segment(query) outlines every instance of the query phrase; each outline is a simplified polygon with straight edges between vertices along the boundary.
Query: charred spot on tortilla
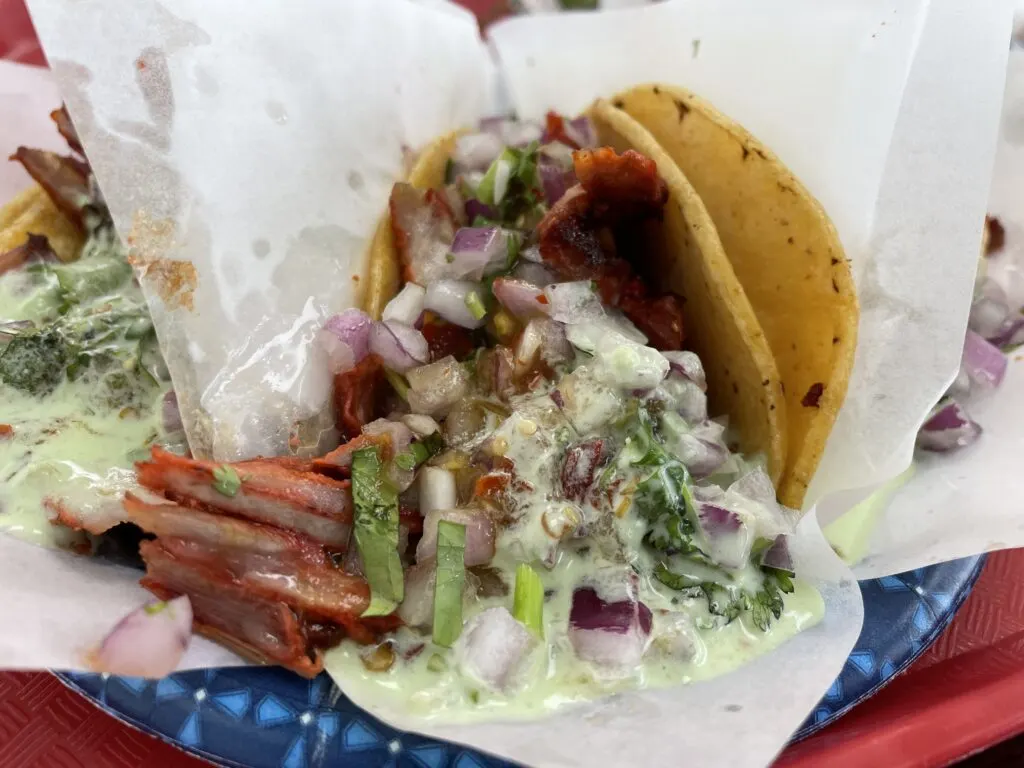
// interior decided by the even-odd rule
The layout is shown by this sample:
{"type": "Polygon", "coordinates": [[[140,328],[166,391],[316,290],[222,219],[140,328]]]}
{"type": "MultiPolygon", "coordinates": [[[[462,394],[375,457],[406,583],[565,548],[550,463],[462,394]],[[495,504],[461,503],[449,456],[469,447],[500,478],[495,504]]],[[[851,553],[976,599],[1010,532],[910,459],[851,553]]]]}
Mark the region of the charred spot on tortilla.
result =
{"type": "Polygon", "coordinates": [[[677,99],[675,103],[678,113],[678,118],[679,122],[682,122],[690,111],[688,106],[681,100],[677,99]]]}
{"type": "Polygon", "coordinates": [[[750,154],[750,150],[744,145],[741,145],[742,153],[742,160],[746,160],[750,154]]]}
{"type": "Polygon", "coordinates": [[[623,100],[619,99],[616,99],[613,103],[616,108],[619,109],[623,109],[625,105],[623,100]]]}
{"type": "Polygon", "coordinates": [[[802,405],[805,407],[811,407],[818,408],[820,399],[824,391],[824,384],[820,382],[816,382],[810,386],[802,400],[802,405]]]}
{"type": "Polygon", "coordinates": [[[792,245],[793,243],[794,245],[794,238],[791,236],[790,235],[787,239],[787,243],[792,245]]]}

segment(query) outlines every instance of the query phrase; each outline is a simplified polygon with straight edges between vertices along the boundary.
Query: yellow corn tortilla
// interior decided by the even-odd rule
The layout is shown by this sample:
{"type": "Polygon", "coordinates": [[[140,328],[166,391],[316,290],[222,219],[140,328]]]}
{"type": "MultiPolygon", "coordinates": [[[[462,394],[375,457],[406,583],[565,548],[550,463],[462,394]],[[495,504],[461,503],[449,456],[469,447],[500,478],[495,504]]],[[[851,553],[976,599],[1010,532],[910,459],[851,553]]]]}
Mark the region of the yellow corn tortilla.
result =
{"type": "MultiPolygon", "coordinates": [[[[727,259],[710,216],[691,185],[646,129],[607,102],[597,101],[589,111],[598,131],[600,142],[621,151],[633,149],[654,160],[670,192],[663,222],[650,227],[643,242],[651,260],[641,272],[660,289],[670,289],[683,297],[686,346],[701,356],[707,375],[711,413],[728,415],[744,453],[764,455],[771,478],[777,484],[786,462],[785,406],[779,375],[763,331],[727,259]]],[[[377,318],[400,283],[399,259],[392,237],[389,216],[385,214],[371,246],[363,303],[367,312],[377,318]]],[[[407,179],[411,185],[421,190],[443,186],[446,167],[458,134],[449,134],[423,150],[407,179]]]]}
{"type": "Polygon", "coordinates": [[[738,124],[700,98],[683,89],[662,85],[642,85],[617,95],[612,104],[644,126],[689,180],[713,220],[726,254],[768,340],[784,385],[789,449],[778,497],[787,506],[800,508],[844,398],[853,364],[859,310],[850,268],[834,226],[819,203],[769,149],[738,124]]]}
{"type": "Polygon", "coordinates": [[[0,255],[22,245],[30,234],[46,235],[52,249],[61,261],[71,261],[77,258],[84,242],[83,233],[55,206],[42,188],[38,186],[31,186],[0,209],[0,255]]]}

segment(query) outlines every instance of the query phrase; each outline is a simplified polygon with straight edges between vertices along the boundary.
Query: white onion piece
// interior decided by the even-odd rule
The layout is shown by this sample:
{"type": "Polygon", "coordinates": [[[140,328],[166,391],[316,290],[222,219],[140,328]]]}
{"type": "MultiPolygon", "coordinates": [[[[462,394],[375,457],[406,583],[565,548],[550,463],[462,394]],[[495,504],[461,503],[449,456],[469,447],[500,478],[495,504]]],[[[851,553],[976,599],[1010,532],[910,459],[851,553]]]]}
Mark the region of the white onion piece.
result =
{"type": "Polygon", "coordinates": [[[556,281],[556,276],[554,272],[541,263],[536,263],[532,261],[523,259],[523,255],[531,249],[527,248],[522,251],[519,260],[511,273],[511,277],[531,284],[541,289],[546,286],[556,281]]]}
{"type": "Polygon", "coordinates": [[[705,393],[707,389],[705,372],[699,356],[692,352],[686,351],[664,351],[663,355],[670,363],[671,371],[678,374],[695,383],[705,393]]]}
{"type": "Polygon", "coordinates": [[[654,614],[652,641],[652,646],[666,655],[680,661],[686,661],[693,660],[701,652],[703,644],[691,618],[687,614],[662,610],[654,614]]]}
{"type": "Polygon", "coordinates": [[[617,310],[606,309],[605,315],[600,318],[573,324],[567,326],[567,335],[569,340],[576,348],[589,354],[593,354],[600,339],[610,333],[615,333],[636,344],[646,344],[647,338],[636,326],[617,310]]]}
{"type": "Polygon", "coordinates": [[[399,372],[404,372],[427,361],[429,357],[429,345],[420,331],[400,323],[390,321],[374,323],[370,333],[370,351],[377,355],[387,368],[399,372]]]}
{"type": "Polygon", "coordinates": [[[468,622],[455,646],[455,654],[457,662],[464,673],[494,690],[505,690],[514,684],[519,669],[536,642],[535,636],[502,605],[484,610],[468,622]]]}
{"type": "Polygon", "coordinates": [[[737,513],[725,507],[712,503],[700,503],[698,510],[698,521],[705,540],[706,554],[716,563],[727,568],[742,568],[748,560],[754,540],[753,531],[737,513]]]}
{"type": "Polygon", "coordinates": [[[730,485],[725,494],[714,500],[716,506],[724,507],[738,514],[752,529],[755,538],[774,539],[780,535],[793,533],[799,513],[781,506],[777,501],[773,484],[763,467],[759,465],[751,469],[730,485]]]}
{"type": "Polygon", "coordinates": [[[608,385],[626,389],[648,389],[658,386],[669,372],[670,364],[657,350],[631,341],[622,335],[612,332],[607,332],[598,339],[594,353],[594,373],[597,380],[608,385]]]}
{"type": "Polygon", "coordinates": [[[986,339],[991,339],[999,334],[1009,317],[1009,307],[1005,304],[990,298],[983,296],[975,300],[971,307],[968,325],[970,329],[986,339]]]}
{"type": "Polygon", "coordinates": [[[456,403],[468,394],[470,387],[470,376],[466,369],[450,355],[436,362],[408,370],[407,377],[410,388],[407,395],[409,405],[413,413],[435,416],[442,416],[456,403]]]}
{"type": "Polygon", "coordinates": [[[938,405],[918,432],[917,445],[922,449],[934,452],[948,452],[971,445],[982,435],[982,427],[972,420],[960,404],[951,400],[938,405]]]}
{"type": "MultiPolygon", "coordinates": [[[[531,245],[521,250],[519,256],[520,263],[524,261],[540,265],[544,262],[538,245],[531,245]]],[[[554,281],[553,273],[548,272],[553,276],[549,279],[536,283],[539,285],[545,285],[554,281]]]]}
{"type": "Polygon", "coordinates": [[[422,438],[440,431],[440,427],[434,419],[428,416],[420,414],[407,414],[401,417],[401,421],[418,437],[422,438]]]}
{"type": "Polygon", "coordinates": [[[425,307],[436,313],[449,322],[467,329],[476,329],[482,327],[486,321],[486,316],[478,318],[471,312],[467,304],[467,298],[470,294],[475,292],[478,297],[481,295],[479,283],[461,280],[440,280],[429,285],[426,291],[425,307]]]}
{"type": "Polygon", "coordinates": [[[456,140],[451,158],[456,164],[469,170],[485,171],[490,165],[503,151],[505,144],[501,136],[490,132],[461,135],[456,140]]]}
{"type": "Polygon", "coordinates": [[[434,593],[436,581],[436,560],[430,559],[411,566],[405,570],[405,581],[404,598],[397,611],[398,616],[410,627],[428,628],[432,625],[434,593]]]}
{"type": "Polygon", "coordinates": [[[972,383],[986,390],[993,390],[1000,385],[1005,375],[1008,361],[1002,351],[973,331],[969,330],[966,336],[962,360],[962,365],[972,383]]]}
{"type": "Polygon", "coordinates": [[[383,321],[394,321],[411,327],[416,325],[424,309],[424,303],[426,290],[421,286],[411,282],[405,284],[400,292],[385,306],[382,315],[383,321]]]}
{"type": "Polygon", "coordinates": [[[419,475],[419,508],[421,516],[425,517],[434,511],[453,509],[457,503],[457,488],[454,474],[450,471],[440,467],[426,466],[421,469],[419,475]]]}
{"type": "Polygon", "coordinates": [[[538,151],[540,155],[561,167],[565,171],[570,171],[574,168],[573,157],[573,149],[567,145],[559,141],[553,141],[541,146],[538,151]]]}
{"type": "Polygon", "coordinates": [[[495,527],[493,521],[480,509],[435,509],[425,516],[422,537],[417,547],[416,553],[417,563],[435,557],[436,553],[438,522],[443,520],[464,525],[466,529],[466,538],[464,554],[464,562],[467,567],[486,564],[493,558],[495,551],[495,527]]]}
{"type": "Polygon", "coordinates": [[[356,309],[348,309],[329,318],[324,325],[324,330],[329,332],[349,347],[353,354],[355,363],[359,362],[365,357],[369,350],[369,343],[373,321],[366,313],[356,309]]]}
{"type": "Polygon", "coordinates": [[[539,141],[543,134],[543,128],[536,123],[528,121],[511,120],[507,120],[503,123],[501,134],[506,144],[517,148],[526,146],[534,141],[539,141]]]}
{"type": "Polygon", "coordinates": [[[578,658],[602,666],[618,668],[634,666],[640,662],[649,642],[652,628],[652,614],[646,605],[639,601],[635,585],[625,584],[621,594],[612,595],[602,594],[600,587],[584,584],[573,592],[569,621],[569,637],[578,658]]]}
{"type": "MultiPolygon", "coordinates": [[[[400,421],[393,421],[381,418],[364,425],[361,431],[365,435],[387,435],[391,445],[391,455],[396,455],[405,451],[413,440],[413,434],[409,427],[400,421]]],[[[399,492],[405,491],[413,482],[415,478],[415,471],[401,468],[396,462],[390,462],[387,466],[387,475],[399,492]]]]}
{"type": "Polygon", "coordinates": [[[498,227],[462,227],[455,234],[448,258],[450,274],[475,280],[479,280],[493,269],[503,268],[508,260],[508,238],[512,235],[498,227]]]}
{"type": "Polygon", "coordinates": [[[604,317],[604,309],[600,298],[593,289],[590,281],[572,281],[545,286],[544,292],[549,302],[549,314],[552,319],[567,324],[572,324],[596,320],[604,317]]]}
{"type": "Polygon", "coordinates": [[[509,313],[518,318],[525,319],[546,315],[548,308],[547,299],[542,289],[524,280],[507,277],[502,277],[494,280],[492,289],[495,297],[509,313]]]}
{"type": "Polygon", "coordinates": [[[92,668],[98,672],[131,677],[160,678],[174,672],[190,643],[193,617],[191,604],[187,596],[181,596],[168,601],[151,601],[130,613],[117,623],[90,658],[92,668]]]}

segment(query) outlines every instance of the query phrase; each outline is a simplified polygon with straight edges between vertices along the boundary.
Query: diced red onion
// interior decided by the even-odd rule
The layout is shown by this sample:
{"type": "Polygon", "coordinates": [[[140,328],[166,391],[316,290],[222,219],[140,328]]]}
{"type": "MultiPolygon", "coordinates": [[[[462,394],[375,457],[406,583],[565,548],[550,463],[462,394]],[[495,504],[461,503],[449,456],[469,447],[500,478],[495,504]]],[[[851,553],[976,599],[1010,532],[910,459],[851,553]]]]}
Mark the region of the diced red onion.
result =
{"type": "MultiPolygon", "coordinates": [[[[556,276],[552,271],[542,264],[536,263],[520,258],[513,270],[510,276],[516,279],[522,280],[538,288],[542,288],[552,283],[556,282],[556,276]]],[[[524,255],[529,249],[523,251],[524,255]]]]}
{"type": "Polygon", "coordinates": [[[326,330],[320,330],[316,337],[317,342],[326,352],[328,356],[328,369],[333,374],[345,373],[355,367],[355,356],[350,346],[339,339],[332,333],[326,330]]]}
{"type": "Polygon", "coordinates": [[[524,375],[536,364],[538,358],[551,367],[573,359],[573,350],[566,337],[565,328],[560,324],[547,318],[534,318],[529,321],[521,334],[514,351],[516,375],[524,375]]]}
{"type": "Polygon", "coordinates": [[[467,567],[486,564],[494,557],[496,536],[494,523],[482,509],[434,509],[424,517],[423,535],[417,547],[416,554],[418,563],[436,556],[438,521],[443,520],[465,525],[466,529],[466,540],[464,554],[464,562],[467,567]]]}
{"type": "Polygon", "coordinates": [[[771,546],[763,553],[761,560],[762,565],[781,570],[787,571],[793,573],[795,569],[791,553],[789,548],[787,536],[778,536],[771,546]]]}
{"type": "Polygon", "coordinates": [[[442,416],[456,403],[468,394],[470,386],[470,378],[467,369],[449,355],[436,362],[409,370],[406,375],[411,389],[407,394],[410,409],[415,413],[433,416],[442,416]]]}
{"type": "Polygon", "coordinates": [[[168,601],[151,601],[130,613],[117,623],[90,658],[92,668],[98,672],[131,677],[162,678],[175,670],[190,643],[193,617],[191,604],[187,596],[181,596],[168,601]]]}
{"type": "Polygon", "coordinates": [[[477,318],[472,312],[467,304],[467,298],[470,294],[475,292],[478,297],[482,294],[479,283],[463,280],[441,280],[430,284],[426,290],[425,307],[436,313],[449,322],[464,328],[473,329],[482,327],[486,321],[486,316],[477,318]]]}
{"type": "Polygon", "coordinates": [[[462,227],[456,233],[451,247],[450,262],[454,272],[459,276],[479,280],[493,268],[504,267],[508,259],[508,233],[498,227],[462,227]]]}
{"type": "Polygon", "coordinates": [[[495,606],[483,611],[468,622],[455,646],[455,656],[460,667],[464,673],[494,690],[504,690],[510,687],[516,680],[518,670],[537,641],[533,634],[510,614],[508,609],[502,606],[495,606]]]}
{"type": "Polygon", "coordinates": [[[400,292],[385,306],[382,315],[383,321],[394,321],[412,327],[418,322],[424,310],[424,303],[426,291],[423,287],[415,283],[410,282],[405,284],[400,292]]]}
{"type": "Polygon", "coordinates": [[[546,315],[549,308],[546,297],[543,290],[536,286],[523,280],[509,277],[501,277],[494,280],[492,288],[495,297],[509,313],[518,318],[526,319],[546,315]]]}
{"type": "Polygon", "coordinates": [[[700,479],[711,475],[728,460],[730,454],[727,447],[719,441],[705,439],[699,436],[695,431],[679,435],[678,440],[673,443],[672,448],[674,452],[695,478],[700,479]]]}
{"type": "Polygon", "coordinates": [[[635,584],[624,585],[624,599],[610,601],[600,594],[599,587],[586,584],[574,590],[569,621],[569,637],[577,656],[583,660],[604,666],[619,667],[634,666],[639,663],[648,645],[652,627],[652,615],[648,607],[638,600],[635,584]]]}
{"type": "Polygon", "coordinates": [[[985,338],[990,339],[999,334],[1004,327],[1009,317],[1009,307],[1004,303],[986,296],[980,296],[973,303],[971,307],[968,325],[970,329],[985,338]]]}
{"type": "Polygon", "coordinates": [[[410,627],[427,628],[432,626],[434,593],[436,581],[436,562],[433,558],[411,566],[405,570],[405,581],[404,598],[397,611],[398,616],[410,627]]]}
{"type": "Polygon", "coordinates": [[[421,469],[419,475],[419,508],[421,516],[425,517],[431,513],[440,510],[448,510],[454,508],[457,503],[457,487],[454,474],[450,471],[440,467],[426,466],[421,469]]]}
{"type": "Polygon", "coordinates": [[[594,291],[590,281],[573,281],[548,285],[543,291],[548,300],[550,317],[557,321],[568,324],[573,324],[596,320],[604,318],[604,309],[600,298],[594,291]]]}
{"type": "MultiPolygon", "coordinates": [[[[541,265],[545,264],[538,245],[534,244],[522,249],[519,254],[519,262],[516,267],[523,266],[525,261],[531,264],[541,265]]],[[[542,281],[530,281],[540,285],[546,285],[550,283],[555,282],[554,273],[547,270],[547,274],[551,277],[542,281]]]]}
{"type": "Polygon", "coordinates": [[[162,427],[166,433],[171,433],[182,431],[184,427],[175,391],[171,390],[164,395],[162,402],[161,414],[162,418],[162,427]]]}
{"type": "Polygon", "coordinates": [[[354,308],[350,308],[329,318],[324,326],[324,330],[329,332],[350,348],[354,357],[354,364],[359,362],[368,354],[371,331],[374,322],[366,313],[354,308]]]}
{"type": "Polygon", "coordinates": [[[994,335],[988,339],[993,345],[1001,349],[1005,349],[1024,344],[1024,315],[1015,315],[1008,319],[1002,328],[994,335]]]}
{"type": "Polygon", "coordinates": [[[374,322],[370,334],[370,351],[377,355],[387,368],[399,372],[404,372],[429,360],[429,349],[427,341],[420,331],[397,322],[374,322]]]}
{"type": "Polygon", "coordinates": [[[745,518],[753,523],[755,537],[774,538],[779,535],[792,533],[795,522],[793,513],[777,503],[774,485],[764,468],[759,465],[750,470],[730,485],[722,499],[715,502],[732,509],[743,509],[746,513],[745,518]]]}
{"type": "Polygon", "coordinates": [[[567,137],[577,144],[581,148],[591,148],[596,146],[597,142],[597,132],[590,118],[586,116],[581,116],[564,122],[563,128],[567,137]]]}
{"type": "Polygon", "coordinates": [[[401,421],[418,437],[425,437],[440,431],[440,427],[434,419],[428,416],[420,414],[407,414],[401,417],[401,421]]]}
{"type": "Polygon", "coordinates": [[[571,186],[577,182],[573,173],[564,169],[561,165],[551,162],[540,162],[537,167],[545,197],[548,206],[552,206],[560,200],[571,186]]]}
{"type": "Polygon", "coordinates": [[[485,171],[490,165],[503,151],[505,144],[500,134],[489,132],[460,135],[456,140],[452,155],[453,162],[469,170],[480,170],[485,171]]]}
{"type": "Polygon", "coordinates": [[[692,352],[686,351],[667,351],[662,353],[669,361],[671,371],[682,376],[698,385],[701,390],[705,392],[707,388],[705,372],[699,356],[692,352]]]}
{"type": "Polygon", "coordinates": [[[596,473],[604,458],[604,441],[600,439],[592,439],[570,446],[566,453],[560,476],[564,498],[582,502],[594,480],[596,473]]]}
{"type": "Polygon", "coordinates": [[[753,533],[738,514],[731,510],[713,503],[700,503],[698,511],[698,520],[705,539],[706,553],[715,563],[728,568],[742,568],[748,560],[753,542],[753,533]]]}
{"type": "Polygon", "coordinates": [[[1007,366],[1007,359],[1000,349],[990,343],[973,331],[968,330],[963,351],[962,365],[973,384],[987,390],[995,389],[1003,380],[1007,366]]]}
{"type": "Polygon", "coordinates": [[[982,427],[972,420],[960,404],[952,400],[939,404],[918,432],[917,445],[922,449],[935,452],[948,452],[971,445],[982,435],[982,427]]]}
{"type": "Polygon", "coordinates": [[[469,197],[466,201],[464,205],[465,214],[470,224],[472,224],[478,216],[491,220],[495,220],[499,217],[496,209],[475,198],[469,197]]]}

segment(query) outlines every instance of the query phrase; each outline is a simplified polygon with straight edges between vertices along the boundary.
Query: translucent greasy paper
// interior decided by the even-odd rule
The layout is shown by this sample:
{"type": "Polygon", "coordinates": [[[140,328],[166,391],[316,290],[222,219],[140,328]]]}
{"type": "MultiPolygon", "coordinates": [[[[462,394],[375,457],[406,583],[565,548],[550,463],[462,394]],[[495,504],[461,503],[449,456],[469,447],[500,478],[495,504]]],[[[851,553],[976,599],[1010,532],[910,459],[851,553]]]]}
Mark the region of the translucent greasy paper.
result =
{"type": "MultiPolygon", "coordinates": [[[[119,228],[133,249],[196,452],[224,459],[284,452],[298,422],[315,438],[329,393],[325,365],[309,342],[326,315],[357,302],[364,249],[402,167],[403,146],[416,147],[439,133],[472,122],[506,97],[526,117],[552,107],[572,111],[619,88],[654,79],[690,87],[742,122],[777,152],[825,203],[853,260],[864,311],[855,379],[821,474],[824,491],[867,484],[901,462],[917,425],[955,372],[970,294],[963,253],[948,243],[978,239],[984,204],[970,170],[990,163],[1009,17],[993,5],[964,14],[955,1],[696,0],[604,13],[528,17],[501,24],[492,33],[507,88],[501,89],[472,17],[437,0],[348,0],[344,3],[181,0],[133,3],[130,15],[117,0],[29,0],[38,32],[119,228]],[[948,141],[889,154],[892,130],[936,139],[940,120],[948,141]],[[929,63],[935,78],[918,76],[913,54],[941,45],[957,52],[929,63]]],[[[694,687],[624,696],[592,709],[525,726],[486,725],[442,734],[524,762],[561,765],[632,764],[638,754],[658,765],[676,760],[681,743],[693,765],[765,766],[830,685],[858,634],[862,615],[856,586],[822,541],[814,515],[806,516],[796,541],[802,574],[819,582],[829,609],[824,623],[734,674],[694,687]]],[[[144,597],[133,574],[0,539],[0,575],[6,587],[0,646],[6,665],[79,666],[75,643],[96,636],[144,597]]]]}
{"type": "MultiPolygon", "coordinates": [[[[1024,474],[1020,470],[1020,458],[1024,450],[1024,349],[1009,354],[1009,367],[1001,387],[989,396],[969,403],[970,414],[985,429],[979,442],[963,451],[943,455],[917,452],[914,474],[895,493],[887,508],[881,513],[864,558],[854,569],[865,578],[894,573],[986,551],[1024,546],[1024,474]]],[[[988,272],[1010,289],[1012,303],[1024,301],[1024,179],[1024,51],[1016,47],[1010,54],[989,209],[1006,228],[1006,247],[987,261],[988,272]]]]}

